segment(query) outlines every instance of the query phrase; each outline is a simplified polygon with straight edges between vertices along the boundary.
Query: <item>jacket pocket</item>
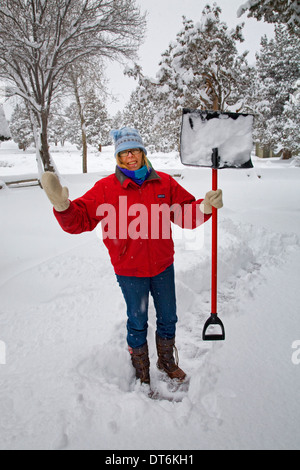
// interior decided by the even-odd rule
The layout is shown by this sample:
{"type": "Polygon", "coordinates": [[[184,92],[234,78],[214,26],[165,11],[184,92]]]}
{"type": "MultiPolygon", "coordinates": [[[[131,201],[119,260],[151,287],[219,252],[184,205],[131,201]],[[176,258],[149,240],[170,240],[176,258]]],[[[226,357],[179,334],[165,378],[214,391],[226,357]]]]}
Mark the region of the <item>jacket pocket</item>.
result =
{"type": "Polygon", "coordinates": [[[114,239],[110,239],[106,238],[108,239],[103,240],[106,247],[108,249],[112,264],[115,265],[115,264],[120,262],[126,254],[127,250],[127,245],[128,241],[126,239],[124,240],[114,239]]]}
{"type": "Polygon", "coordinates": [[[125,242],[120,251],[118,256],[118,260],[119,260],[124,256],[125,256],[127,251],[128,245],[127,240],[124,240],[125,242]]]}

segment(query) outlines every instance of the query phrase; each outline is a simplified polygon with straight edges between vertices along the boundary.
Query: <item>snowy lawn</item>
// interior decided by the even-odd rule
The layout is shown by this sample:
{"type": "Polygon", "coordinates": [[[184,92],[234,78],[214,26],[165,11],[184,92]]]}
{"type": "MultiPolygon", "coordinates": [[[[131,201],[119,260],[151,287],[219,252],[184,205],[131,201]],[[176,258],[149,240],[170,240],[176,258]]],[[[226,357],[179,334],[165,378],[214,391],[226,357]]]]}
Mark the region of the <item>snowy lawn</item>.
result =
{"type": "MultiPolygon", "coordinates": [[[[299,293],[300,237],[300,169],[291,161],[286,162],[276,159],[264,161],[254,158],[255,168],[250,170],[219,170],[219,185],[224,191],[224,206],[219,216],[219,263],[218,310],[226,329],[226,342],[204,343],[201,338],[203,325],[210,313],[210,248],[211,224],[181,236],[181,231],[176,230],[176,279],[179,321],[176,335],[180,364],[190,377],[189,392],[174,392],[180,402],[152,401],[136,383],[126,348],[126,316],[124,302],[99,231],[75,236],[64,233],[54,219],[49,202],[40,187],[0,190],[1,256],[0,291],[0,449],[193,449],[300,449],[300,407],[299,400],[300,378],[300,354],[292,346],[300,347],[299,293]]],[[[53,156],[73,199],[88,190],[94,182],[115,170],[111,147],[101,153],[89,150],[89,174],[81,175],[81,154],[73,147],[51,149],[53,156]]],[[[177,154],[151,154],[150,159],[157,170],[168,171],[189,191],[200,198],[211,186],[211,170],[182,167],[177,154]]],[[[0,146],[0,180],[12,180],[16,175],[37,174],[34,151],[21,152],[9,142],[0,146]]],[[[149,341],[152,383],[163,390],[166,386],[156,368],[154,307],[151,302],[149,314],[149,341]]]]}

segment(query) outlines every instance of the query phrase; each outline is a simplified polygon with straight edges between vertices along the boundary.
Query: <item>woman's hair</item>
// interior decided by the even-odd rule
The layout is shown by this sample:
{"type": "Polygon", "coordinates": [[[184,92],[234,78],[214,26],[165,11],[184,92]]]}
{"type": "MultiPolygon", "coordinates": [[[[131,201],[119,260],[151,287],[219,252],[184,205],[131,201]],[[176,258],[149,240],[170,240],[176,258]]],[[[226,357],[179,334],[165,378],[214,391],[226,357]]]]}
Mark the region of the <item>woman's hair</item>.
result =
{"type": "MultiPolygon", "coordinates": [[[[151,166],[144,152],[144,151],[140,150],[142,151],[142,166],[146,165],[148,170],[151,166]]],[[[117,165],[124,168],[125,167],[121,162],[120,156],[118,153],[116,157],[117,165]]]]}

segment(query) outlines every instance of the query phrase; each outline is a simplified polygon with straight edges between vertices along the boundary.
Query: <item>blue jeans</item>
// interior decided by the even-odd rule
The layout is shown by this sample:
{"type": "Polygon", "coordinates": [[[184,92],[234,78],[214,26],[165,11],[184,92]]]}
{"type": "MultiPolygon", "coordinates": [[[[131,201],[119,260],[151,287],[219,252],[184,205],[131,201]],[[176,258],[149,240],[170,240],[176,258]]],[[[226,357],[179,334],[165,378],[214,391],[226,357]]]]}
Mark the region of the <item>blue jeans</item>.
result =
{"type": "Polygon", "coordinates": [[[129,346],[133,348],[138,348],[143,346],[147,340],[148,316],[149,292],[152,295],[156,312],[156,316],[157,334],[164,339],[172,339],[175,335],[177,318],[176,311],[175,280],[174,269],[173,264],[157,276],[152,277],[116,276],[127,305],[127,314],[128,318],[127,325],[127,341],[129,346]]]}

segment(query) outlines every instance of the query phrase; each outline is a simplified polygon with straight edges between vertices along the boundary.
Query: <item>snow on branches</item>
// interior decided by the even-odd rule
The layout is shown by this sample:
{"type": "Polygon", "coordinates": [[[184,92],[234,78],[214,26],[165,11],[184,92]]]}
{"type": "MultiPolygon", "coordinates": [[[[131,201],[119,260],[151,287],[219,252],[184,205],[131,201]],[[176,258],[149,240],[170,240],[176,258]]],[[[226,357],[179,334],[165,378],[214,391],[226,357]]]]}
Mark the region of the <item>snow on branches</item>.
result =
{"type": "Polygon", "coordinates": [[[291,32],[298,32],[299,36],[300,18],[300,5],[298,0],[249,0],[240,6],[237,12],[237,16],[240,17],[248,10],[248,17],[254,17],[260,20],[262,19],[267,22],[272,23],[277,23],[286,24],[291,32]]]}
{"type": "Polygon", "coordinates": [[[32,121],[36,127],[36,144],[44,169],[53,170],[47,138],[47,130],[50,108],[53,98],[60,90],[61,82],[70,65],[89,57],[107,58],[111,59],[134,58],[138,47],[142,40],[145,27],[145,19],[133,0],[36,0],[24,1],[6,0],[5,5],[0,4],[0,76],[14,86],[14,92],[25,100],[32,117],[32,121]]]}
{"type": "Polygon", "coordinates": [[[133,125],[131,116],[140,116],[139,120],[147,130],[143,135],[149,136],[148,143],[152,145],[158,150],[171,150],[178,149],[180,130],[181,111],[183,107],[207,109],[240,111],[244,108],[245,100],[253,72],[252,68],[247,64],[247,51],[239,56],[236,44],[243,41],[242,31],[243,24],[239,25],[234,29],[229,29],[227,25],[220,20],[221,9],[215,3],[212,7],[206,6],[199,21],[195,23],[183,16],[183,26],[174,40],[170,42],[169,47],[162,55],[157,74],[155,79],[144,77],[140,67],[136,66],[131,70],[127,70],[125,74],[136,77],[139,83],[138,87],[125,111],[127,124],[133,125]],[[147,129],[147,120],[149,124],[147,129]]]}

